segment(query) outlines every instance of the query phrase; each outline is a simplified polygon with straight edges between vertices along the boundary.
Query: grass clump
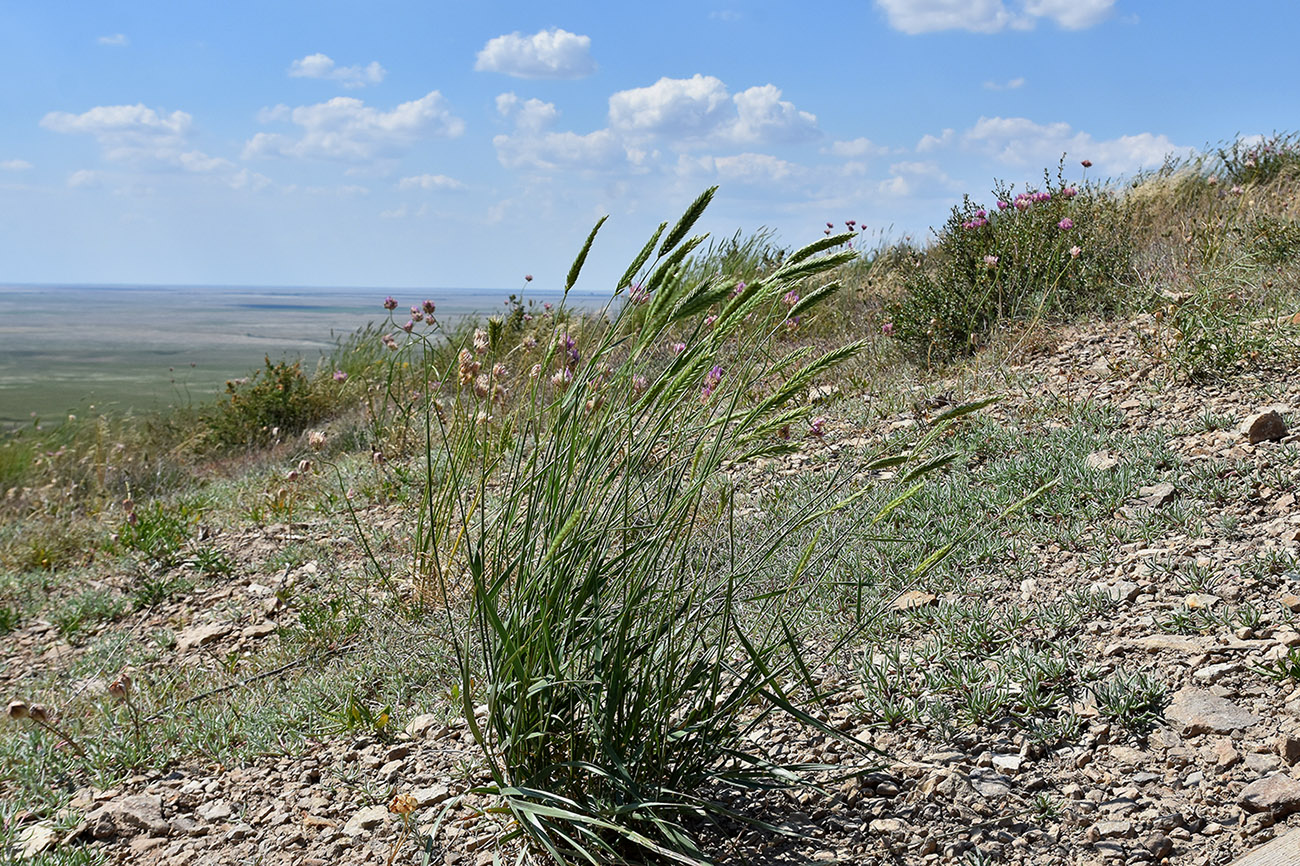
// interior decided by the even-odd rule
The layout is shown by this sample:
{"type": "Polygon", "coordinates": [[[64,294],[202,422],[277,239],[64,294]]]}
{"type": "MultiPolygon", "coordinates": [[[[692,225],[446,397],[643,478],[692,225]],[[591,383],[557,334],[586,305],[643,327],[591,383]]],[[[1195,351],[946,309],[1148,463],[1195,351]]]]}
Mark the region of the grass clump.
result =
{"type": "MultiPolygon", "coordinates": [[[[492,323],[459,352],[455,369],[427,371],[426,380],[447,383],[427,406],[427,470],[413,573],[417,591],[445,606],[460,665],[462,710],[488,763],[493,789],[533,844],[561,862],[705,862],[693,838],[697,822],[728,814],[716,799],[721,789],[788,786],[800,766],[775,766],[745,733],[775,711],[842,738],[799,707],[797,688],[816,689],[803,662],[804,646],[788,612],[799,609],[811,547],[792,573],[773,573],[773,556],[787,534],[837,509],[834,484],[817,503],[753,545],[726,534],[733,499],[726,469],[750,458],[790,451],[789,429],[809,413],[801,399],[812,382],[861,348],[853,344],[816,356],[806,350],[778,353],[772,345],[793,317],[809,313],[835,286],[807,288],[804,283],[848,260],[848,253],[819,254],[844,242],[838,237],[796,251],[769,275],[735,292],[735,281],[709,274],[695,284],[678,279],[687,253],[703,240],[685,237],[713,194],[699,198],[671,231],[663,224],[628,270],[638,296],[609,314],[609,325],[579,332],[556,323],[535,366],[520,372],[502,326],[492,323]]],[[[594,230],[568,277],[572,287],[595,234],[594,230]]],[[[408,342],[412,359],[429,358],[419,337],[408,342]]]]}

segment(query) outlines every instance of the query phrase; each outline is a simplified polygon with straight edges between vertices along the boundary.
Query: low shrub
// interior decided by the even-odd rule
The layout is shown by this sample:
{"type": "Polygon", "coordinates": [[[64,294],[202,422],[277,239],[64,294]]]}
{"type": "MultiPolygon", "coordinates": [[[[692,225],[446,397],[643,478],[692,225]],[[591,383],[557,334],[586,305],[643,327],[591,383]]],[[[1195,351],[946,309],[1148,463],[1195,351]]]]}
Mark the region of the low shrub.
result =
{"type": "Polygon", "coordinates": [[[996,186],[996,206],[981,206],[968,199],[954,209],[932,246],[904,278],[904,296],[891,307],[892,320],[885,327],[916,356],[931,362],[943,362],[978,349],[998,323],[1112,310],[1117,304],[1121,287],[1131,280],[1133,249],[1124,231],[1124,204],[1111,190],[1096,184],[1067,184],[1060,168],[1054,180],[1045,173],[1043,187],[1016,194],[1010,186],[996,186]]]}
{"type": "Polygon", "coordinates": [[[268,355],[264,360],[264,368],[256,371],[248,379],[226,382],[227,397],[206,414],[206,424],[216,445],[227,448],[264,445],[278,438],[298,434],[323,418],[331,408],[332,400],[325,384],[331,377],[323,374],[311,379],[303,373],[301,362],[280,361],[273,364],[268,355]]]}

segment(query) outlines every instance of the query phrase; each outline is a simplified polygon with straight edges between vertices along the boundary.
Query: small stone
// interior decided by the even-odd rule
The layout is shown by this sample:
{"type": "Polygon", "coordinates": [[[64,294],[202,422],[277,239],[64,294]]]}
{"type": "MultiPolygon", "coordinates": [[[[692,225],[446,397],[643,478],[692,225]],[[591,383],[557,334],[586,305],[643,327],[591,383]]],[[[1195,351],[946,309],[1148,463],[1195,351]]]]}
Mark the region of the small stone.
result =
{"type": "Polygon", "coordinates": [[[364,808],[353,814],[344,825],[342,831],[345,835],[353,837],[359,836],[380,826],[387,820],[389,814],[387,808],[381,805],[377,805],[364,808]]]}
{"type": "Polygon", "coordinates": [[[1121,602],[1130,602],[1140,594],[1140,588],[1135,582],[1124,580],[1118,580],[1111,584],[1095,583],[1089,587],[1089,591],[1096,595],[1107,597],[1114,601],[1121,602]]]}
{"type": "Polygon", "coordinates": [[[1166,719],[1175,724],[1184,736],[1194,736],[1206,733],[1229,733],[1234,730],[1247,728],[1261,722],[1260,718],[1250,713],[1228,699],[1215,695],[1208,691],[1191,687],[1185,687],[1175,693],[1171,702],[1165,713],[1166,719]]]}
{"type": "Polygon", "coordinates": [[[1185,596],[1183,600],[1185,606],[1191,610],[1210,609],[1221,600],[1216,595],[1192,593],[1185,596]]]}
{"type": "Polygon", "coordinates": [[[1241,755],[1234,747],[1230,738],[1222,737],[1214,745],[1212,751],[1215,761],[1216,769],[1220,771],[1226,770],[1241,761],[1241,755]]]}
{"type": "Polygon", "coordinates": [[[58,835],[54,828],[49,822],[41,821],[23,829],[14,840],[17,846],[17,856],[19,860],[34,858],[53,847],[57,839],[58,835]]]}
{"type": "Polygon", "coordinates": [[[1101,821],[1094,825],[1095,828],[1098,832],[1098,837],[1104,839],[1127,838],[1133,835],[1133,827],[1132,822],[1125,820],[1118,821],[1101,821]]]}
{"type": "Polygon", "coordinates": [[[1099,451],[1088,454],[1085,459],[1085,465],[1091,469],[1104,472],[1114,469],[1119,463],[1119,459],[1108,451],[1099,451]]]}
{"type": "Polygon", "coordinates": [[[1277,818],[1300,810],[1300,783],[1284,772],[1279,772],[1245,786],[1237,801],[1247,812],[1269,812],[1277,818]]]}
{"type": "Polygon", "coordinates": [[[1293,732],[1283,732],[1278,735],[1276,742],[1278,754],[1288,766],[1294,765],[1300,761],[1300,737],[1293,732]]]}
{"type": "Polygon", "coordinates": [[[162,801],[160,795],[138,794],[116,798],[108,801],[86,816],[86,822],[94,838],[111,838],[118,835],[135,835],[142,831],[159,836],[169,833],[170,826],[163,818],[161,809],[162,801]]]}
{"type": "Polygon", "coordinates": [[[199,817],[206,821],[211,822],[223,821],[232,815],[232,809],[229,803],[225,801],[214,801],[206,803],[199,807],[196,811],[199,817]]]}
{"type": "Polygon", "coordinates": [[[1174,846],[1172,841],[1166,836],[1160,833],[1156,833],[1146,837],[1142,841],[1143,848],[1151,855],[1152,859],[1158,861],[1173,854],[1174,846]]]}
{"type": "Polygon", "coordinates": [[[937,604],[937,595],[917,590],[910,590],[900,595],[892,602],[891,607],[894,611],[904,612],[937,604]]]}
{"type": "Polygon", "coordinates": [[[1139,488],[1139,495],[1143,504],[1153,509],[1162,507],[1172,502],[1177,496],[1177,490],[1171,482],[1162,482],[1155,485],[1139,488]]]}
{"type": "Polygon", "coordinates": [[[1288,593],[1280,598],[1280,603],[1293,613],[1300,613],[1300,596],[1288,593]]]}
{"type": "Polygon", "coordinates": [[[228,634],[232,629],[231,624],[223,624],[216,623],[203,625],[193,626],[182,631],[177,635],[176,648],[179,652],[184,652],[211,644],[228,634]]]}
{"type": "Polygon", "coordinates": [[[1264,441],[1278,441],[1287,435],[1287,427],[1280,413],[1275,408],[1253,414],[1244,420],[1241,426],[1241,431],[1252,445],[1264,441]]]}
{"type": "Polygon", "coordinates": [[[1024,759],[1019,755],[1013,755],[999,754],[992,757],[992,767],[1001,772],[1010,775],[1014,775],[1020,772],[1024,759]]]}
{"type": "Polygon", "coordinates": [[[423,714],[415,717],[410,720],[405,727],[405,732],[410,736],[414,738],[424,737],[430,729],[437,727],[441,724],[441,717],[434,714],[423,714]]]}

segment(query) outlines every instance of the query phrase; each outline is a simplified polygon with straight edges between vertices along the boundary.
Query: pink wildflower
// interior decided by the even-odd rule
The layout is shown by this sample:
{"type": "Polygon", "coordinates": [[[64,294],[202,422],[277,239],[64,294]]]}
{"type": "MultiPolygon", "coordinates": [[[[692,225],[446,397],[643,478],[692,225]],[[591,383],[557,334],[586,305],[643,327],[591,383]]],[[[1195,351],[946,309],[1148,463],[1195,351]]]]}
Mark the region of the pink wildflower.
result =
{"type": "Polygon", "coordinates": [[[792,290],[783,295],[782,301],[788,306],[793,307],[799,302],[800,296],[792,290]]]}
{"type": "Polygon", "coordinates": [[[885,336],[892,336],[894,329],[894,324],[891,322],[884,322],[881,327],[881,333],[885,336]]]}
{"type": "Polygon", "coordinates": [[[533,279],[533,275],[531,274],[526,274],[524,278],[526,282],[531,282],[533,279]]]}
{"type": "Polygon", "coordinates": [[[1082,167],[1086,169],[1092,166],[1093,164],[1091,160],[1085,159],[1081,161],[1082,167]]]}
{"type": "Polygon", "coordinates": [[[680,355],[686,348],[686,344],[683,342],[677,342],[672,345],[672,350],[675,355],[680,355]]]}
{"type": "Polygon", "coordinates": [[[387,296],[383,303],[384,309],[391,311],[397,307],[397,301],[391,296],[387,296]]]}
{"type": "Polygon", "coordinates": [[[1077,258],[1082,251],[1080,247],[1075,245],[1070,248],[1069,253],[1072,259],[1077,258]]]}
{"type": "Polygon", "coordinates": [[[992,254],[983,256],[983,261],[987,267],[992,268],[996,267],[999,261],[998,256],[992,254]]]}
{"type": "Polygon", "coordinates": [[[1071,218],[1067,217],[1058,222],[1058,228],[1064,231],[1072,229],[1075,226],[1071,218]]]}
{"type": "Polygon", "coordinates": [[[344,382],[348,378],[348,374],[344,371],[336,369],[333,374],[334,381],[339,382],[344,382]]]}
{"type": "Polygon", "coordinates": [[[826,422],[826,418],[819,416],[810,421],[810,434],[815,437],[820,437],[824,435],[824,431],[823,427],[826,422]]]}

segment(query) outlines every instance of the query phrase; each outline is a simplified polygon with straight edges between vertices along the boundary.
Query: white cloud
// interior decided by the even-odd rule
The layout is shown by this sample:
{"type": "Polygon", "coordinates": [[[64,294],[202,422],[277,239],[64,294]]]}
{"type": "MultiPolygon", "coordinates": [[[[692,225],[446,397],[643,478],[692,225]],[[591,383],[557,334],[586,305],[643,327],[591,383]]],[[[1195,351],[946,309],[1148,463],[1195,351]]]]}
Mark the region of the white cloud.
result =
{"type": "Polygon", "coordinates": [[[750,144],[807,140],[820,136],[816,117],[781,99],[781,90],[770,84],[753,87],[732,96],[721,79],[697,74],[688,79],[661,78],[654,85],[617,92],[609,98],[609,119],[611,128],[629,136],[662,137],[681,146],[689,142],[722,141],[750,144]]]}
{"type": "Polygon", "coordinates": [[[951,128],[945,128],[939,136],[928,134],[924,135],[918,142],[916,149],[919,152],[929,152],[951,144],[955,137],[955,130],[951,128]]]}
{"type": "Polygon", "coordinates": [[[234,169],[228,160],[211,157],[191,147],[189,141],[193,117],[184,111],[162,112],[137,104],[95,107],[81,114],[50,112],[40,122],[42,127],[62,134],[84,134],[92,136],[101,147],[105,159],[147,169],[168,168],[200,173],[210,173],[234,169]]]}
{"type": "Polygon", "coordinates": [[[609,98],[609,118],[611,126],[624,132],[681,137],[705,137],[715,132],[731,118],[732,103],[726,87],[720,79],[696,73],[691,79],[660,78],[654,85],[617,92],[609,98]]]}
{"type": "Polygon", "coordinates": [[[890,178],[879,182],[877,189],[880,194],[898,197],[926,195],[944,195],[959,191],[962,185],[948,175],[938,164],[931,162],[906,161],[893,164],[889,167],[890,178]]]}
{"type": "Polygon", "coordinates": [[[298,77],[333,80],[348,88],[356,88],[381,83],[387,72],[376,60],[365,66],[336,66],[335,61],[323,53],[316,53],[293,61],[288,73],[292,77],[298,77]]]}
{"type": "Polygon", "coordinates": [[[738,141],[747,142],[796,141],[816,138],[820,136],[815,115],[798,109],[790,102],[779,99],[783,92],[771,84],[750,88],[732,97],[737,107],[737,119],[730,136],[738,141]]]}
{"type": "Polygon", "coordinates": [[[129,45],[129,39],[123,33],[117,33],[98,37],[97,41],[99,45],[114,47],[124,47],[129,45]]]}
{"type": "Polygon", "coordinates": [[[747,184],[770,184],[784,181],[799,172],[799,166],[768,154],[748,153],[720,157],[706,156],[695,158],[683,156],[679,159],[679,173],[688,177],[709,174],[715,175],[720,181],[747,184]]]}
{"type": "Polygon", "coordinates": [[[1188,154],[1193,148],[1175,145],[1167,136],[1144,132],[1108,140],[1100,140],[1063,122],[1040,124],[1024,117],[981,117],[974,126],[962,135],[962,142],[1003,162],[1015,165],[1045,166],[1055,162],[1064,154],[1069,161],[1090,159],[1102,173],[1120,174],[1160,164],[1171,153],[1188,154]]]}
{"type": "Polygon", "coordinates": [[[1025,0],[1025,13],[1031,16],[1051,19],[1059,26],[1065,29],[1083,29],[1094,26],[1107,18],[1111,13],[1115,0],[1025,0]]]}
{"type": "Polygon", "coordinates": [[[246,143],[243,157],[278,156],[364,163],[400,155],[422,140],[433,138],[453,138],[463,134],[465,122],[453,115],[441,94],[435,89],[420,99],[402,103],[390,111],[382,111],[366,105],[362,100],[350,97],[337,97],[326,102],[289,109],[283,106],[263,110],[258,117],[265,122],[289,121],[302,129],[298,137],[275,133],[258,133],[246,143]]]}
{"type": "Polygon", "coordinates": [[[522,100],[512,92],[497,95],[495,102],[498,113],[504,118],[513,119],[517,129],[524,132],[539,132],[551,126],[559,114],[555,105],[533,98],[522,100]]]}
{"type": "Polygon", "coordinates": [[[99,174],[95,171],[82,169],[74,172],[69,175],[66,182],[67,186],[71,188],[98,188],[101,184],[101,179],[99,174]]]}
{"type": "Polygon", "coordinates": [[[596,67],[589,54],[591,40],[589,36],[575,34],[559,28],[553,28],[528,36],[515,32],[490,39],[477,56],[475,70],[491,71],[525,79],[576,79],[592,74],[596,67]]]}
{"type": "Polygon", "coordinates": [[[624,164],[629,160],[629,153],[614,133],[606,129],[582,135],[572,132],[554,132],[537,135],[499,135],[492,138],[499,160],[506,168],[528,168],[554,170],[563,167],[578,169],[602,169],[624,164]]]}
{"type": "Polygon", "coordinates": [[[11,171],[17,172],[30,170],[33,166],[31,163],[21,159],[9,159],[11,160],[0,161],[0,170],[11,171]]]}
{"type": "Polygon", "coordinates": [[[1096,25],[1109,16],[1116,0],[1018,0],[1010,10],[1002,0],[875,0],[893,28],[912,35],[954,29],[982,33],[993,33],[1008,29],[1032,29],[1041,20],[1048,20],[1065,29],[1082,29],[1096,25]]]}
{"type": "Polygon", "coordinates": [[[999,82],[990,80],[983,83],[985,89],[997,91],[1020,89],[1026,82],[1025,77],[1017,77],[1004,82],[999,82]]]}
{"type": "Polygon", "coordinates": [[[869,138],[861,137],[850,140],[840,140],[834,141],[822,151],[832,155],[846,158],[885,154],[889,152],[888,148],[874,144],[869,138]]]}
{"type": "Polygon", "coordinates": [[[398,185],[400,189],[445,190],[459,190],[465,188],[465,184],[455,179],[445,175],[422,174],[402,178],[398,185]]]}

